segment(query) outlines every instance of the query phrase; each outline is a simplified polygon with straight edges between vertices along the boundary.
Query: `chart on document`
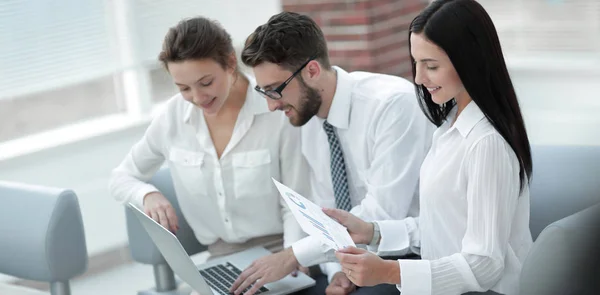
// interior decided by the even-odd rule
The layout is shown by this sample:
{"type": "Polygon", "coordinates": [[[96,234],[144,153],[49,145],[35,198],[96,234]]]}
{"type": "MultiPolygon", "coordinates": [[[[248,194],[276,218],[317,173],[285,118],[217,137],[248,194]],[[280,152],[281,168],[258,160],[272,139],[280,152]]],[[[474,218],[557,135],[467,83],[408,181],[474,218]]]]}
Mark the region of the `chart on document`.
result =
{"type": "Polygon", "coordinates": [[[288,187],[273,179],[274,183],[301,227],[308,235],[315,236],[334,249],[340,249],[349,246],[355,246],[345,227],[325,214],[320,207],[288,187]]]}

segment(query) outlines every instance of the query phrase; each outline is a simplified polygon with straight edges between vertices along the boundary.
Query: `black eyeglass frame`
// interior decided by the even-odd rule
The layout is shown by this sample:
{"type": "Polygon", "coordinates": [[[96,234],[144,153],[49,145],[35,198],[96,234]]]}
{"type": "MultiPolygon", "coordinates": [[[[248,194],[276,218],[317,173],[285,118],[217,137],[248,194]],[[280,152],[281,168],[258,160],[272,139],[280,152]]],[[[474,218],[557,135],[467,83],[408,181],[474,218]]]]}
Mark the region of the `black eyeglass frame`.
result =
{"type": "Polygon", "coordinates": [[[307,66],[309,62],[317,58],[314,56],[310,58],[284,82],[274,89],[270,90],[265,90],[261,88],[257,85],[253,88],[258,92],[262,94],[262,95],[270,98],[274,100],[278,100],[282,98],[282,93],[281,93],[290,82],[307,66]]]}

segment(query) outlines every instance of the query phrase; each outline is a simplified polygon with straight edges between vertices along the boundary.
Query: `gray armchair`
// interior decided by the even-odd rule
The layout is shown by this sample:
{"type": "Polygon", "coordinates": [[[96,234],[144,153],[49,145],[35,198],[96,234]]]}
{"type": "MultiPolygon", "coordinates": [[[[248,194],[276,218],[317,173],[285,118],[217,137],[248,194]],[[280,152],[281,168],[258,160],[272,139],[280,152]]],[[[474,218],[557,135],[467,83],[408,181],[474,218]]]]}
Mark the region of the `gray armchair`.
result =
{"type": "MultiPolygon", "coordinates": [[[[139,295],[161,294],[162,295],[174,295],[179,294],[178,290],[179,283],[175,280],[174,273],[137,219],[130,210],[125,210],[129,244],[133,260],[140,263],[153,265],[155,285],[152,289],[138,291],[139,295]]],[[[169,169],[164,167],[156,173],[149,183],[153,184],[171,203],[176,211],[179,223],[179,229],[176,234],[177,237],[189,255],[191,255],[207,250],[206,246],[200,244],[195,237],[192,230],[181,213],[174,189],[169,169]]]]}
{"type": "Polygon", "coordinates": [[[600,294],[600,147],[590,146],[533,146],[534,171],[531,186],[531,209],[530,226],[535,242],[523,265],[520,288],[521,294],[528,295],[569,295],[600,294]]]}
{"type": "Polygon", "coordinates": [[[600,202],[600,146],[561,146],[541,145],[532,147],[533,169],[533,175],[530,192],[531,196],[531,204],[530,227],[534,240],[545,227],[552,223],[582,210],[600,202]]]}
{"type": "Polygon", "coordinates": [[[9,275],[25,279],[46,282],[50,283],[50,294],[55,295],[71,295],[69,281],[87,270],[87,251],[84,231],[80,209],[76,194],[70,190],[29,185],[10,182],[0,182],[0,197],[4,205],[0,206],[0,272],[9,275]]]}
{"type": "Polygon", "coordinates": [[[542,231],[524,262],[521,277],[520,294],[535,295],[596,295],[600,293],[600,203],[551,224],[542,231]]]}

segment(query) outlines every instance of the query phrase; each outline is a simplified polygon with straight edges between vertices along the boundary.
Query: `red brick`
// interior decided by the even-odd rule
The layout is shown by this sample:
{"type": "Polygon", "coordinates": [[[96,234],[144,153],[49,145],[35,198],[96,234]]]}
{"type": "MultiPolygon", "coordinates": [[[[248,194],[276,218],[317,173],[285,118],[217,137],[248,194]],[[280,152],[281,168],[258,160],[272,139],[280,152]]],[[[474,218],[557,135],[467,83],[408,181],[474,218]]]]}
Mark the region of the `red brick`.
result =
{"type": "Polygon", "coordinates": [[[380,68],[384,68],[389,65],[399,65],[407,63],[410,65],[410,57],[407,53],[407,55],[399,55],[393,59],[375,63],[375,67],[376,66],[380,68]]]}
{"type": "Polygon", "coordinates": [[[283,5],[283,10],[288,11],[302,13],[306,13],[310,12],[313,13],[317,12],[334,11],[343,11],[349,9],[349,4],[345,3],[319,3],[299,4],[283,5]]]}
{"type": "Polygon", "coordinates": [[[318,2],[314,0],[282,0],[284,10],[303,13],[313,18],[326,34],[326,39],[329,45],[331,62],[344,68],[349,71],[361,70],[366,71],[373,71],[410,77],[411,73],[408,45],[408,27],[414,16],[426,6],[427,0],[323,0],[318,2]],[[352,26],[363,26],[358,33],[353,33],[351,29],[345,29],[352,26]],[[349,42],[347,48],[343,45],[349,42]]]}
{"type": "Polygon", "coordinates": [[[350,57],[371,56],[372,54],[370,50],[330,50],[329,53],[331,57],[341,57],[346,58],[350,57]]]}
{"type": "Polygon", "coordinates": [[[357,14],[353,15],[345,15],[337,17],[332,17],[328,20],[328,24],[332,26],[342,26],[363,25],[367,25],[371,22],[370,21],[368,16],[364,14],[357,14]]]}
{"type": "Polygon", "coordinates": [[[366,36],[361,34],[347,34],[343,35],[326,35],[326,39],[328,42],[333,41],[354,41],[365,40],[366,38],[366,36]]]}
{"type": "Polygon", "coordinates": [[[371,31],[368,35],[367,40],[373,40],[373,41],[381,39],[391,35],[398,35],[403,37],[401,38],[408,38],[408,26],[405,26],[401,25],[399,26],[389,27],[382,30],[376,31],[371,31]]]}
{"type": "Polygon", "coordinates": [[[376,56],[381,56],[387,54],[385,53],[396,51],[400,49],[406,49],[406,54],[408,54],[408,39],[403,35],[402,37],[398,37],[398,41],[382,46],[378,48],[372,48],[373,55],[376,56]]]}

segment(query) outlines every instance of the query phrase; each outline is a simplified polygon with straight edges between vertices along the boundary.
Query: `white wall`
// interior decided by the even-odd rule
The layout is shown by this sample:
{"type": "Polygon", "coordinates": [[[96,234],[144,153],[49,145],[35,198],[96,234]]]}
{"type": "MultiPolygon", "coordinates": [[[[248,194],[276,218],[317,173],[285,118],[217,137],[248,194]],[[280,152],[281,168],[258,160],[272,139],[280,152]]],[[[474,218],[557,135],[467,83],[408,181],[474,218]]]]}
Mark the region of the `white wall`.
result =
{"type": "Polygon", "coordinates": [[[600,95],[597,90],[600,86],[600,55],[594,58],[560,58],[550,56],[537,58],[533,57],[516,57],[508,60],[509,70],[518,95],[530,137],[530,141],[534,144],[556,144],[571,145],[575,144],[588,145],[600,145],[600,95]]]}

